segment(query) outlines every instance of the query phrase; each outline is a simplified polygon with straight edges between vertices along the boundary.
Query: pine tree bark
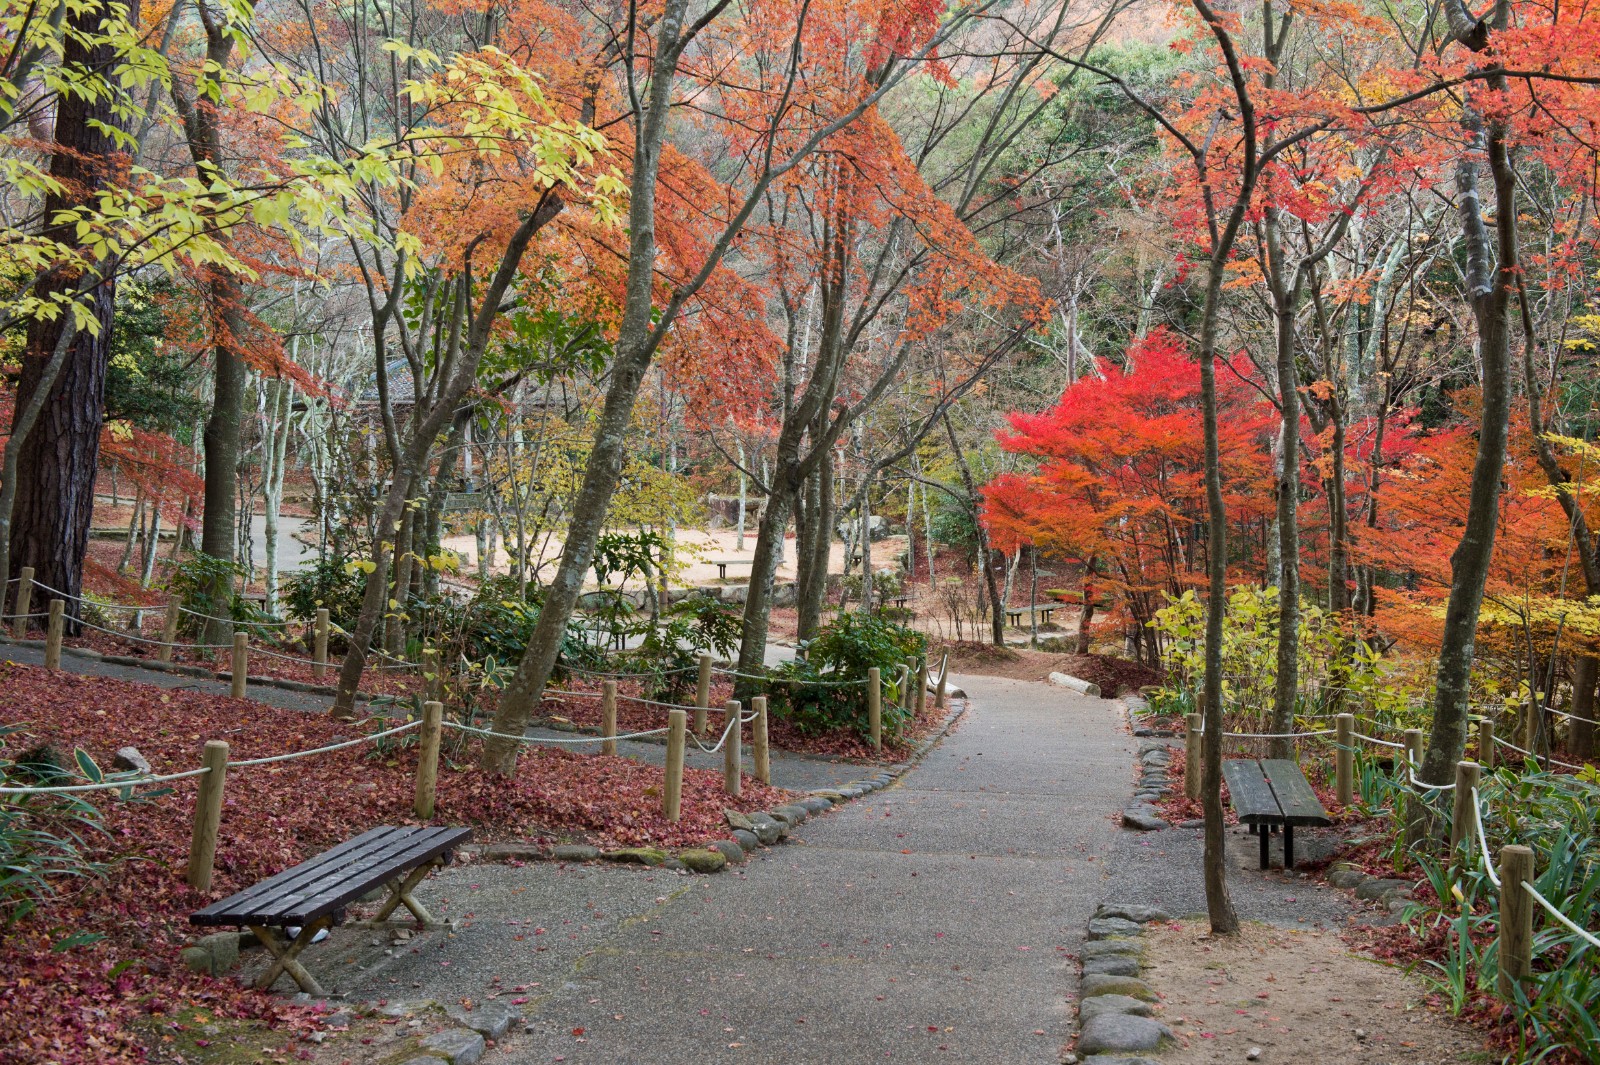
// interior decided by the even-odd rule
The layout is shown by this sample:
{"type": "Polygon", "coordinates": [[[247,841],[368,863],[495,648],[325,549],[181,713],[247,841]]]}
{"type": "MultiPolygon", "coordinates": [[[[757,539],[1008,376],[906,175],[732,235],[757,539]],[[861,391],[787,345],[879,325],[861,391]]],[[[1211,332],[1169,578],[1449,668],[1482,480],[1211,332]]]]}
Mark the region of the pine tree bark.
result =
{"type": "MultiPolygon", "coordinates": [[[[115,298],[114,281],[102,281],[82,298],[99,325],[98,331],[74,329],[67,313],[52,321],[34,320],[28,331],[14,408],[13,432],[22,437],[10,472],[15,482],[4,574],[10,578],[29,565],[42,586],[33,588],[33,608],[40,611],[53,598],[63,598],[67,633],[78,634],[83,567],[92,515],[115,298]],[[42,393],[43,401],[28,430],[24,414],[42,393]],[[62,362],[50,364],[67,330],[71,332],[62,362]]],[[[118,126],[115,93],[103,93],[88,101],[78,92],[58,96],[51,173],[62,189],[46,196],[43,215],[47,220],[90,201],[99,189],[116,180],[123,161],[108,130],[118,126]]],[[[70,12],[61,63],[89,79],[110,76],[119,59],[110,44],[85,45],[97,36],[106,11],[92,4],[70,12]]],[[[57,269],[38,283],[36,294],[44,299],[78,291],[82,285],[77,274],[57,269]]],[[[136,25],[139,4],[133,0],[125,16],[136,25]]],[[[73,232],[58,235],[64,245],[76,243],[73,232]]]]}

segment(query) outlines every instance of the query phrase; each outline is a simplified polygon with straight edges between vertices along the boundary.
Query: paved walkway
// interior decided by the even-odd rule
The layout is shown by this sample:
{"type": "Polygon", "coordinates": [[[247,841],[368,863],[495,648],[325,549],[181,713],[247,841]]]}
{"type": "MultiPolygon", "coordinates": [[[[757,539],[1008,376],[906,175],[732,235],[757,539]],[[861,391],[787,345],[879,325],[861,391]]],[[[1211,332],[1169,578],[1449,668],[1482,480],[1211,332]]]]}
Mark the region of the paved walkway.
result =
{"type": "Polygon", "coordinates": [[[495,1061],[597,1063],[733,1062],[831,1065],[889,1060],[1053,1065],[1070,1033],[1074,960],[1087,918],[1105,894],[1104,857],[1117,842],[1116,816],[1129,792],[1134,741],[1120,729],[1117,705],[1026,682],[963,676],[973,706],[957,730],[896,786],[804,824],[788,844],[763,852],[739,871],[705,878],[600,866],[459,867],[429,882],[426,904],[463,921],[457,930],[358,977],[353,959],[345,992],[363,997],[479,999],[496,988],[523,987],[533,1030],[507,1041],[495,1061]]]}

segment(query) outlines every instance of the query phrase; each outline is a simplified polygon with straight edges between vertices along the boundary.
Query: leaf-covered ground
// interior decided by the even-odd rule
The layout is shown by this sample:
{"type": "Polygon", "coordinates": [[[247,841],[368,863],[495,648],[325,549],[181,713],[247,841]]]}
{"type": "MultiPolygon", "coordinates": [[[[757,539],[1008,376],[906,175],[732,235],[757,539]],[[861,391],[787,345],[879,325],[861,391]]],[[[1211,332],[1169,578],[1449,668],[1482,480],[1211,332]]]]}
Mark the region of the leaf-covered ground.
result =
{"type": "MultiPolygon", "coordinates": [[[[775,713],[769,719],[769,744],[776,750],[876,762],[893,762],[909,757],[915,743],[942,724],[944,713],[936,709],[931,695],[925,700],[923,712],[899,736],[886,738],[881,754],[874,752],[867,739],[854,729],[842,728],[816,732],[800,729],[792,720],[775,713]]],[[[556,718],[588,728],[599,729],[602,718],[602,701],[592,696],[600,689],[595,684],[573,680],[558,686],[565,691],[587,691],[586,696],[547,696],[540,709],[544,721],[556,718]]],[[[619,734],[663,728],[668,722],[669,707],[632,698],[640,694],[637,682],[619,682],[618,727],[619,734]]],[[[720,708],[734,695],[731,680],[718,676],[712,683],[708,724],[712,737],[720,736],[724,723],[720,708]]],[[[693,704],[692,689],[680,704],[693,704]]]]}
{"type": "MultiPolygon", "coordinates": [[[[191,936],[188,913],[375,825],[411,823],[416,748],[363,745],[289,762],[235,769],[228,774],[213,890],[207,896],[189,889],[184,880],[196,788],[192,779],[175,783],[171,794],[129,804],[99,795],[107,837],[94,841],[94,857],[117,862],[108,881],[66,885],[66,893],[8,930],[0,944],[0,986],[9,990],[0,1018],[0,1063],[141,1061],[146,1049],[134,1033],[139,1025],[199,1006],[220,1017],[261,1017],[282,1028],[314,1026],[316,1019],[278,999],[184,971],[177,952],[191,936]],[[74,932],[106,936],[90,945],[56,949],[74,932]]],[[[530,748],[509,781],[490,778],[475,769],[476,743],[468,743],[440,768],[436,821],[474,826],[479,839],[584,839],[603,845],[693,846],[723,834],[721,812],[727,805],[751,811],[780,802],[786,793],[745,780],[743,799],[730,803],[721,792],[721,773],[686,770],[682,820],[673,825],[660,816],[660,769],[629,760],[530,748]]],[[[204,740],[226,739],[233,760],[307,749],[377,730],[376,723],[347,723],[244,701],[0,663],[0,723],[27,723],[29,738],[12,737],[13,752],[45,741],[67,755],[80,746],[106,767],[119,746],[137,746],[158,774],[196,768],[204,740]]]]}

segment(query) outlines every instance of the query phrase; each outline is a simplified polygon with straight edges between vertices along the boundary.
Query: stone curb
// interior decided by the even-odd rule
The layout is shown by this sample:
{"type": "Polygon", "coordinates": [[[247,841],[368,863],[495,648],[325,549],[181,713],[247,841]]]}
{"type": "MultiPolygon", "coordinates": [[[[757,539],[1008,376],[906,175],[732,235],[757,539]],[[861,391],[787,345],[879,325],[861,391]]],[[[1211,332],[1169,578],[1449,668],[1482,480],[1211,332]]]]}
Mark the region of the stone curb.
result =
{"type": "Polygon", "coordinates": [[[1392,913],[1400,913],[1412,900],[1416,882],[1412,880],[1374,876],[1346,862],[1334,862],[1325,878],[1333,887],[1352,892],[1357,899],[1377,903],[1392,913]]]}
{"type": "Polygon", "coordinates": [[[1159,728],[1147,723],[1156,719],[1150,712],[1148,702],[1140,695],[1131,693],[1122,696],[1121,700],[1128,713],[1133,734],[1141,738],[1173,738],[1179,734],[1171,729],[1159,728]]]}
{"type": "Polygon", "coordinates": [[[1153,803],[1171,794],[1166,769],[1171,757],[1168,747],[1159,741],[1144,741],[1139,746],[1134,768],[1140,777],[1138,787],[1130,803],[1122,812],[1120,823],[1123,828],[1142,832],[1159,830],[1168,827],[1160,809],[1153,803]]]}
{"type": "Polygon", "coordinates": [[[715,873],[744,861],[747,854],[761,846],[773,846],[787,838],[789,830],[814,815],[888,787],[919,763],[936,744],[940,742],[966,710],[965,699],[952,704],[940,728],[916,744],[906,760],[884,767],[877,774],[833,788],[814,789],[790,804],[748,814],[729,809],[723,812],[730,829],[730,837],[708,841],[703,847],[680,849],[675,854],[663,848],[641,847],[605,850],[587,845],[563,844],[548,846],[530,843],[468,844],[458,850],[484,861],[522,862],[533,861],[591,862],[606,861],[697,873],[715,873]]]}
{"type": "Polygon", "coordinates": [[[1082,973],[1079,998],[1079,1029],[1075,1052],[1064,1055],[1064,1065],[1155,1065],[1141,1054],[1157,1051],[1174,1038],[1170,1028],[1153,1018],[1153,1005],[1160,996],[1139,976],[1144,971],[1142,938],[1145,924],[1170,921],[1169,914],[1156,907],[1132,904],[1101,903],[1088,923],[1085,942],[1080,956],[1082,973]]]}

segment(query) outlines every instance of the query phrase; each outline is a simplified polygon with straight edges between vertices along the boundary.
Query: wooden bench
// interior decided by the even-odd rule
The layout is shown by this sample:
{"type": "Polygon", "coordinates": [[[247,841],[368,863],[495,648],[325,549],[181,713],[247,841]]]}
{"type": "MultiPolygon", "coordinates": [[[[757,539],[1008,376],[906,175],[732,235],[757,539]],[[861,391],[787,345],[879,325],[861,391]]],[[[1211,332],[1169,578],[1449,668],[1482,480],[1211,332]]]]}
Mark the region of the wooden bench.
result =
{"type": "Polygon", "coordinates": [[[734,565],[751,565],[753,560],[722,560],[712,562],[717,567],[719,575],[719,580],[727,580],[727,567],[734,565]]]}
{"type": "Polygon", "coordinates": [[[423,928],[437,923],[411,893],[433,866],[447,863],[454,849],[472,836],[469,828],[379,826],[238,893],[191,914],[189,923],[199,926],[242,926],[250,929],[276,960],[256,982],[257,989],[268,990],[285,971],[306,993],[321,997],[326,993],[297,960],[299,953],[324,929],[343,921],[346,906],[378,887],[387,886],[391,893],[374,918],[374,923],[385,922],[398,906],[404,905],[423,928]],[[284,929],[299,928],[292,938],[285,938],[284,929]]]}
{"type": "MultiPolygon", "coordinates": [[[[1023,614],[1030,613],[1030,608],[1006,608],[1006,614],[1013,628],[1021,628],[1023,614]]],[[[1052,613],[1059,607],[1040,604],[1032,608],[1032,613],[1042,615],[1042,624],[1050,625],[1052,613]]]]}
{"type": "Polygon", "coordinates": [[[1260,841],[1260,869],[1269,868],[1268,848],[1271,831],[1275,826],[1282,826],[1284,846],[1284,869],[1294,868],[1293,832],[1297,825],[1328,825],[1332,823],[1307,780],[1294,761],[1285,759],[1230,759],[1223,762],[1223,771],[1230,795],[1230,801],[1241,823],[1249,825],[1260,841]]]}

